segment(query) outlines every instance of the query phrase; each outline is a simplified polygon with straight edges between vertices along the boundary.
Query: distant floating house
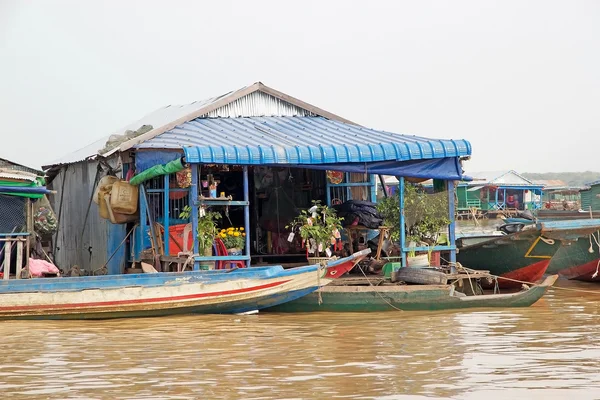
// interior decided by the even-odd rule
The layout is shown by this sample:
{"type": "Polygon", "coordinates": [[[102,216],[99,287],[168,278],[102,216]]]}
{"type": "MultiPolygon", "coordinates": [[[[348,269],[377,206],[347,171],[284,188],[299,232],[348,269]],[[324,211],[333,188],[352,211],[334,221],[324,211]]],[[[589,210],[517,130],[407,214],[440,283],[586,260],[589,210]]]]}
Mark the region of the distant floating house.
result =
{"type": "Polygon", "coordinates": [[[45,174],[40,170],[39,170],[14,162],[4,158],[0,158],[0,169],[4,170],[8,170],[21,171],[25,172],[39,176],[43,176],[45,174]]]}
{"type": "Polygon", "coordinates": [[[552,179],[554,180],[537,180],[534,182],[543,186],[543,197],[542,195],[543,208],[548,209],[563,209],[578,210],[581,206],[581,196],[580,192],[590,188],[587,186],[571,186],[561,180],[552,179]]]}
{"type": "Polygon", "coordinates": [[[541,208],[544,185],[532,181],[522,176],[512,169],[507,171],[485,172],[468,172],[467,174],[473,178],[473,181],[460,183],[457,189],[458,210],[469,210],[473,208],[484,211],[498,211],[510,209],[523,210],[533,210],[541,208]]]}

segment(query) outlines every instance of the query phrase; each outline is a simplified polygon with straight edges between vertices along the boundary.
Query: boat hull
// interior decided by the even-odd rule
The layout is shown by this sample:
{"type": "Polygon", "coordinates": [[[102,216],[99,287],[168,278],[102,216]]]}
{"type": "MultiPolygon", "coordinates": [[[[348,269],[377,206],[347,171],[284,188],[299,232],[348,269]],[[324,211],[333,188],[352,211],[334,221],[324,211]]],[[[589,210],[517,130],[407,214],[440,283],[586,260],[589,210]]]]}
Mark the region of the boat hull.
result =
{"type": "Polygon", "coordinates": [[[565,244],[560,248],[552,259],[548,268],[548,273],[554,274],[556,273],[568,279],[587,281],[598,281],[598,279],[592,277],[600,260],[598,243],[597,245],[593,239],[591,244],[589,238],[578,238],[580,239],[565,244]],[[591,247],[592,252],[588,251],[591,247]]]}
{"type": "Polygon", "coordinates": [[[290,302],[283,303],[265,310],[271,312],[362,312],[405,311],[430,311],[475,308],[498,307],[506,308],[513,307],[527,307],[538,301],[555,281],[557,276],[547,277],[543,283],[517,293],[460,297],[452,295],[452,285],[413,285],[391,286],[330,286],[324,287],[313,293],[290,302]]]}
{"type": "Polygon", "coordinates": [[[97,319],[158,316],[197,313],[240,313],[258,310],[296,299],[315,291],[351,269],[369,253],[364,251],[342,259],[329,262],[326,266],[313,265],[288,269],[279,266],[223,270],[100,276],[4,280],[0,281],[0,319],[97,319]]]}
{"type": "MultiPolygon", "coordinates": [[[[551,259],[561,246],[561,242],[557,240],[550,240],[543,238],[541,232],[536,230],[527,230],[495,238],[469,246],[461,248],[457,255],[457,260],[465,267],[477,270],[484,270],[495,276],[527,282],[536,282],[541,279],[547,269],[551,259]]],[[[499,278],[498,283],[501,288],[511,288],[520,287],[521,283],[499,278]]]]}

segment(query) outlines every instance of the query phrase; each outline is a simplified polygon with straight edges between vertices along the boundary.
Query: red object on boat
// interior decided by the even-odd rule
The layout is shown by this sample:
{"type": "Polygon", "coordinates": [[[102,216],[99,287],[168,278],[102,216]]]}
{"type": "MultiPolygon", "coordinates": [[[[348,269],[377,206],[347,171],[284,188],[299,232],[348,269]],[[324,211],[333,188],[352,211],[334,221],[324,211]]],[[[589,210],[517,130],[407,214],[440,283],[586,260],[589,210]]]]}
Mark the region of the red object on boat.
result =
{"type": "Polygon", "coordinates": [[[529,265],[525,267],[500,275],[498,282],[499,288],[519,288],[523,283],[502,279],[502,277],[529,283],[536,283],[541,280],[549,265],[551,260],[552,259],[548,258],[529,265]]]}
{"type": "Polygon", "coordinates": [[[587,263],[562,270],[557,273],[562,276],[570,280],[576,280],[590,282],[596,282],[600,281],[600,273],[594,277],[595,272],[600,269],[599,266],[600,259],[596,259],[587,263]]]}
{"type": "MultiPolygon", "coordinates": [[[[188,250],[183,248],[184,236],[184,232],[186,224],[177,224],[169,227],[169,255],[176,256],[180,252],[188,250]]],[[[191,229],[188,235],[188,246],[192,246],[190,245],[193,244],[193,237],[191,229]]]]}

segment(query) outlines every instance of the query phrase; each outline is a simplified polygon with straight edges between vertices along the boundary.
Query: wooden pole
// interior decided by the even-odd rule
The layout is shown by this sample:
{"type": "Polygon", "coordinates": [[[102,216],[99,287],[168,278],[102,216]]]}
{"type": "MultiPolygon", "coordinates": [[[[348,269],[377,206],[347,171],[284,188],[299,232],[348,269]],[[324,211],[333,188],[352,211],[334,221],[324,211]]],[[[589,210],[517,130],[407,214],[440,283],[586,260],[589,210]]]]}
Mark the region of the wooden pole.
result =
{"type": "Polygon", "coordinates": [[[26,268],[30,267],[29,266],[30,250],[31,246],[30,241],[31,243],[32,238],[35,238],[33,230],[32,208],[33,206],[31,199],[27,198],[26,204],[27,210],[26,216],[27,226],[27,231],[29,235],[26,242],[26,268]]]}
{"type": "Polygon", "coordinates": [[[20,239],[19,241],[18,239],[17,244],[16,266],[16,279],[20,279],[21,277],[22,265],[23,247],[23,243],[20,239]]]}
{"type": "Polygon", "coordinates": [[[11,241],[6,241],[4,247],[4,262],[3,277],[4,281],[9,279],[10,269],[10,263],[11,245],[11,241]]]}

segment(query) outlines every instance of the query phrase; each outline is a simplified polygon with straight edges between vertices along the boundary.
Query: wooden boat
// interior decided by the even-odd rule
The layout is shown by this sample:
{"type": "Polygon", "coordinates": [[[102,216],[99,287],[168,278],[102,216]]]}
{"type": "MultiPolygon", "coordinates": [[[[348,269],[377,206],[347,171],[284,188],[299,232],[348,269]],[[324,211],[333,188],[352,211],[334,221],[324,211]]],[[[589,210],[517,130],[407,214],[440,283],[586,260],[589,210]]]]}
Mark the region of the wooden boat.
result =
{"type": "Polygon", "coordinates": [[[156,273],[83,277],[67,277],[5,280],[0,281],[0,318],[7,319],[96,319],[157,316],[192,313],[240,313],[257,310],[296,299],[315,291],[351,269],[371,251],[365,250],[352,256],[329,262],[326,266],[312,265],[288,269],[279,266],[172,273],[156,273]]]}
{"type": "Polygon", "coordinates": [[[361,312],[392,311],[396,310],[411,311],[444,310],[491,307],[527,307],[539,300],[554,283],[558,276],[548,276],[542,283],[528,288],[510,293],[474,295],[467,296],[457,291],[455,285],[380,285],[376,286],[366,285],[343,285],[343,279],[338,281],[304,297],[269,308],[264,311],[273,312],[313,312],[318,311],[341,312],[361,312]]]}
{"type": "Polygon", "coordinates": [[[553,274],[555,273],[567,279],[591,282],[600,282],[600,274],[594,276],[599,269],[600,263],[600,258],[599,247],[595,240],[590,237],[588,238],[584,237],[576,240],[564,243],[551,260],[547,272],[553,274]]]}
{"type": "Polygon", "coordinates": [[[457,261],[466,267],[477,270],[487,270],[493,275],[499,276],[499,285],[504,288],[513,287],[519,287],[520,283],[510,281],[515,280],[529,282],[538,282],[546,272],[552,258],[560,248],[562,241],[574,240],[580,237],[584,237],[600,229],[600,219],[585,219],[583,220],[547,221],[538,222],[534,225],[526,226],[520,231],[498,238],[492,238],[483,242],[460,248],[457,254],[457,261]]]}

